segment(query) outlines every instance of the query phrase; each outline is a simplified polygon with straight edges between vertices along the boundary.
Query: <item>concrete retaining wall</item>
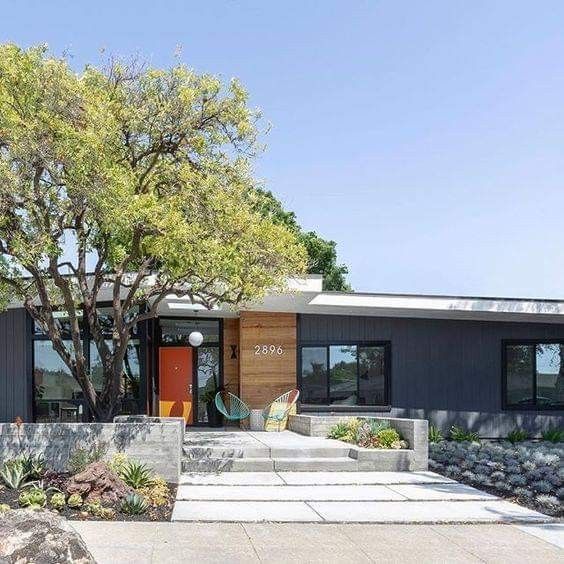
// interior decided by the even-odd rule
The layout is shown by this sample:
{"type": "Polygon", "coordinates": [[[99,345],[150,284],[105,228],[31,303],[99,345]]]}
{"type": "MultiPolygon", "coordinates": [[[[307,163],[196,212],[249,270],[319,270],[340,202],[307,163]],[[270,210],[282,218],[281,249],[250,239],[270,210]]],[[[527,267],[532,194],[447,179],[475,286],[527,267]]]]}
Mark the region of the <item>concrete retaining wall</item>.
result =
{"type": "Polygon", "coordinates": [[[77,448],[90,448],[97,444],[107,446],[107,458],[117,452],[123,452],[133,459],[143,462],[170,483],[178,483],[181,469],[181,454],[184,431],[184,420],[180,418],[144,418],[128,422],[126,418],[117,418],[115,423],[24,423],[19,426],[13,423],[0,424],[0,462],[14,457],[26,452],[41,454],[45,457],[48,467],[58,471],[66,471],[69,458],[77,448]]]}
{"type": "MultiPolygon", "coordinates": [[[[350,457],[357,459],[360,471],[412,471],[428,469],[428,421],[423,419],[409,419],[371,416],[367,418],[387,421],[392,428],[396,429],[408,443],[409,448],[399,450],[377,449],[366,449],[351,444],[350,457]]],[[[299,415],[290,415],[289,422],[289,429],[300,434],[321,437],[327,437],[331,428],[339,422],[345,422],[357,417],[350,415],[299,415]]]]}

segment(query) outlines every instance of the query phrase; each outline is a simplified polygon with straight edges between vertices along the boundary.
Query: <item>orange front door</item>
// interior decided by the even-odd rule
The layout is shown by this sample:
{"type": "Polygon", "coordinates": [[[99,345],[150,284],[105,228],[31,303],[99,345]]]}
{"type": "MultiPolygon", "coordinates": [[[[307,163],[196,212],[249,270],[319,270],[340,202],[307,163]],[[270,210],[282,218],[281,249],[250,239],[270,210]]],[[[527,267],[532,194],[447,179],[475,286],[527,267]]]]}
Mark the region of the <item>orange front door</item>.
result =
{"type": "Polygon", "coordinates": [[[165,417],[184,417],[187,424],[193,424],[193,400],[192,389],[193,385],[192,352],[191,347],[159,347],[159,388],[160,392],[159,403],[159,415],[165,417]]]}

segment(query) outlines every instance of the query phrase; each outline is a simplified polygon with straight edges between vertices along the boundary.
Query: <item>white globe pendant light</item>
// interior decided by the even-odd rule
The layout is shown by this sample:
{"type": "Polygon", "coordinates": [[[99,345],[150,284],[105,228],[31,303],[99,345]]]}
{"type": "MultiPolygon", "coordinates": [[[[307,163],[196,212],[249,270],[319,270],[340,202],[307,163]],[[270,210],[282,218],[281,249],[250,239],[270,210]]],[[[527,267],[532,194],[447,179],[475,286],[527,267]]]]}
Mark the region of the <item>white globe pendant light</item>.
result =
{"type": "Polygon", "coordinates": [[[199,347],[203,342],[203,336],[201,332],[197,331],[192,331],[189,335],[188,339],[191,346],[195,347],[199,347]]]}

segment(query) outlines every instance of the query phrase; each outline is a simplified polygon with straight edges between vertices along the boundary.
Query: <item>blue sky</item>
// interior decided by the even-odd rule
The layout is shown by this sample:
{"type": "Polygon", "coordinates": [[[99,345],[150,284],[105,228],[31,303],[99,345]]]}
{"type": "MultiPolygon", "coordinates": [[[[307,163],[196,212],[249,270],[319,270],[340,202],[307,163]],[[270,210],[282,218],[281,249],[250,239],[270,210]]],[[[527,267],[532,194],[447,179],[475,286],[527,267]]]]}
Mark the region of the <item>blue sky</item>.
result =
{"type": "Polygon", "coordinates": [[[158,67],[173,64],[176,46],[182,46],[182,60],[195,69],[241,79],[251,93],[251,103],[261,108],[273,127],[265,140],[269,148],[256,164],[257,176],[297,214],[302,225],[338,242],[339,258],[349,266],[354,289],[366,291],[434,293],[564,298],[564,150],[564,2],[456,1],[403,2],[367,0],[318,1],[133,1],[92,2],[4,0],[0,17],[1,40],[27,45],[46,42],[55,53],[69,52],[76,67],[99,60],[99,49],[122,55],[139,54],[158,67]]]}

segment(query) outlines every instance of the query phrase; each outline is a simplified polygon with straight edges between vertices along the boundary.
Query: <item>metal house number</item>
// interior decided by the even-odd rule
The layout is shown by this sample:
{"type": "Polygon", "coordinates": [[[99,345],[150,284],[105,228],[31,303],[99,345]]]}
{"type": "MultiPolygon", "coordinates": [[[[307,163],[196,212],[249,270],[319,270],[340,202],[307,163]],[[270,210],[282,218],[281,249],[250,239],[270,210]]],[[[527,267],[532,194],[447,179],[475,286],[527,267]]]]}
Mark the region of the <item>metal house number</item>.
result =
{"type": "Polygon", "coordinates": [[[281,355],[285,352],[281,345],[269,344],[258,344],[254,346],[255,351],[255,355],[263,356],[266,355],[281,355]]]}

